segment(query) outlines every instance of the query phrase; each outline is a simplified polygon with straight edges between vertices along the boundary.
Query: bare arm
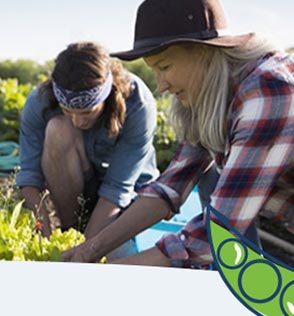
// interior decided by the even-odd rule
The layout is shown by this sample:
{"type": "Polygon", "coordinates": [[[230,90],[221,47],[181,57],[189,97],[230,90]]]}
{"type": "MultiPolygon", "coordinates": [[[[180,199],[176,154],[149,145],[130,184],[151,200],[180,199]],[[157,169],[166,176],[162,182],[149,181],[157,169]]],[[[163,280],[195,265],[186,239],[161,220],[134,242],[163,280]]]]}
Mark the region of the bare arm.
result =
{"type": "Polygon", "coordinates": [[[86,262],[97,262],[102,257],[122,244],[140,232],[158,222],[162,219],[167,217],[170,212],[168,206],[164,200],[158,198],[142,197],[135,202],[116,220],[105,228],[97,235],[91,238],[83,244],[78,246],[63,253],[63,261],[86,262]]]}
{"type": "Polygon", "coordinates": [[[41,202],[41,193],[38,188],[29,186],[25,186],[27,187],[22,187],[21,190],[22,195],[25,200],[25,207],[33,211],[37,219],[40,219],[42,223],[43,227],[42,234],[47,237],[51,234],[50,220],[49,219],[48,212],[45,207],[43,203],[43,205],[41,205],[38,215],[37,212],[38,208],[41,202]]]}
{"type": "Polygon", "coordinates": [[[113,221],[117,216],[120,210],[120,208],[110,201],[102,197],[100,197],[95,207],[85,231],[85,235],[87,239],[89,239],[93,237],[99,233],[102,229],[113,221]]]}

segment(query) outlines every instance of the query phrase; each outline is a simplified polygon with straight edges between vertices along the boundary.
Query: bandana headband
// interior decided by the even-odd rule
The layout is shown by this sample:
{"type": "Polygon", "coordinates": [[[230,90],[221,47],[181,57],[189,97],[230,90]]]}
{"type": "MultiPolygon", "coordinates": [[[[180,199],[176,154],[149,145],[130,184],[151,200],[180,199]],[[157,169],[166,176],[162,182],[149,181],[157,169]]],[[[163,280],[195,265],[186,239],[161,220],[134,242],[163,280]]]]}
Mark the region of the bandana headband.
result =
{"type": "Polygon", "coordinates": [[[104,84],[101,86],[89,89],[90,90],[77,91],[73,91],[65,89],[56,84],[56,83],[52,78],[52,83],[54,95],[58,102],[62,105],[68,108],[75,109],[85,109],[90,108],[105,101],[109,95],[111,91],[112,87],[113,79],[111,72],[109,72],[108,76],[104,84]]]}

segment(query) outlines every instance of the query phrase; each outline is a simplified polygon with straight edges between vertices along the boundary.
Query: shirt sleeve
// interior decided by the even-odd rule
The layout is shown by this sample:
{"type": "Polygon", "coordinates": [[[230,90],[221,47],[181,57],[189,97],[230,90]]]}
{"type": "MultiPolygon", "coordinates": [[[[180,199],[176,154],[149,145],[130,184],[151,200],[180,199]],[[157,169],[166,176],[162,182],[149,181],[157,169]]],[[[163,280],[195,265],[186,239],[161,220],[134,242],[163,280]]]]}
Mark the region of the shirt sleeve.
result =
{"type": "Polygon", "coordinates": [[[155,100],[150,92],[145,91],[135,91],[133,97],[128,101],[128,110],[126,120],[117,142],[111,155],[109,166],[102,183],[98,191],[99,195],[111,201],[115,204],[121,207],[126,207],[134,197],[135,193],[135,186],[138,179],[144,170],[150,168],[149,172],[158,175],[155,159],[155,150],[153,146],[153,138],[156,128],[157,114],[155,100]],[[155,162],[151,165],[152,158],[155,162]]]}
{"type": "Polygon", "coordinates": [[[165,171],[160,175],[158,179],[145,186],[143,186],[139,193],[142,196],[158,197],[164,199],[169,206],[171,211],[178,214],[180,207],[184,202],[193,188],[200,178],[202,174],[212,161],[212,159],[207,151],[203,148],[199,146],[193,146],[186,143],[181,143],[178,147],[171,162],[165,171]]]}
{"type": "Polygon", "coordinates": [[[46,124],[42,116],[42,106],[38,98],[37,92],[35,89],[28,97],[21,114],[20,140],[20,170],[16,178],[16,184],[19,186],[33,186],[38,188],[41,190],[44,186],[44,177],[41,168],[41,156],[43,147],[44,133],[46,124]]]}
{"type": "MultiPolygon", "coordinates": [[[[215,190],[212,195],[211,205],[229,219],[230,224],[243,234],[254,219],[268,198],[275,183],[294,158],[294,143],[293,139],[294,129],[294,87],[284,80],[280,80],[269,75],[260,76],[259,87],[245,90],[236,97],[233,103],[232,119],[226,151],[225,163],[215,190]]],[[[157,247],[168,257],[172,259],[174,266],[204,265],[212,261],[211,251],[208,241],[204,215],[193,218],[178,234],[165,236],[157,243],[157,247]]]]}

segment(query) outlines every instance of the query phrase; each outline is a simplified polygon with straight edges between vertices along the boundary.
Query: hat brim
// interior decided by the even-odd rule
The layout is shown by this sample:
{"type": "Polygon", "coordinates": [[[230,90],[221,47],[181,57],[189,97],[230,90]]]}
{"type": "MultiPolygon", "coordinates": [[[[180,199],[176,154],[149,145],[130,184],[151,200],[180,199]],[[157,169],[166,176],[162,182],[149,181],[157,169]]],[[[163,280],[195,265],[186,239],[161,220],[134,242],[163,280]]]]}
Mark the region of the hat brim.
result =
{"type": "Polygon", "coordinates": [[[116,57],[123,60],[127,61],[131,61],[145,56],[155,54],[165,49],[169,46],[176,44],[185,43],[189,42],[192,43],[196,43],[203,44],[220,47],[226,47],[230,48],[237,47],[242,47],[256,34],[252,33],[247,33],[249,34],[230,36],[222,36],[211,39],[204,40],[187,37],[177,38],[171,40],[165,41],[160,44],[150,45],[126,51],[115,52],[110,54],[111,57],[116,57]]]}

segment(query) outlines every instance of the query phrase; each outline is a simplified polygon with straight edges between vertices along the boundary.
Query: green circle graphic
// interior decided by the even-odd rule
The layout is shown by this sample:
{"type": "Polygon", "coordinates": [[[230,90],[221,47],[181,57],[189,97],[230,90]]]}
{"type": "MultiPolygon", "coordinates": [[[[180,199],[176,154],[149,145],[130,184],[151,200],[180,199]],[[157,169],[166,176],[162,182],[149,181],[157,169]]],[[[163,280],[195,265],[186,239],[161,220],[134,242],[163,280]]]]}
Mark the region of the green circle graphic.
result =
{"type": "Polygon", "coordinates": [[[294,281],[291,281],[283,290],[283,294],[282,292],[280,300],[281,307],[283,311],[286,315],[294,315],[294,281]]]}
{"type": "Polygon", "coordinates": [[[227,268],[235,269],[240,267],[240,266],[244,264],[247,259],[247,250],[241,242],[236,239],[231,239],[225,240],[219,247],[218,251],[218,255],[220,263],[227,268]]]}
{"type": "Polygon", "coordinates": [[[280,290],[281,284],[281,276],[279,270],[271,263],[267,261],[261,260],[256,260],[247,264],[241,271],[239,277],[239,286],[242,293],[247,299],[251,301],[260,303],[270,301],[277,295],[280,290]]]}

